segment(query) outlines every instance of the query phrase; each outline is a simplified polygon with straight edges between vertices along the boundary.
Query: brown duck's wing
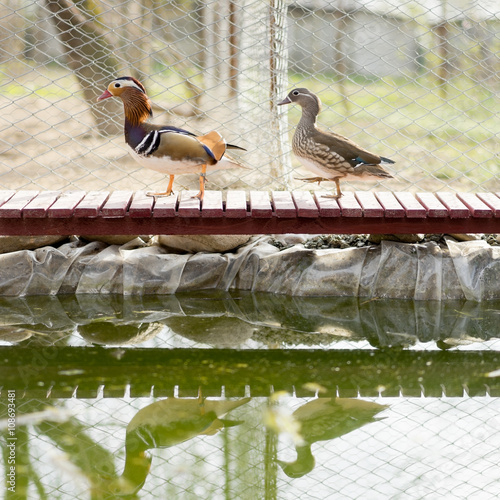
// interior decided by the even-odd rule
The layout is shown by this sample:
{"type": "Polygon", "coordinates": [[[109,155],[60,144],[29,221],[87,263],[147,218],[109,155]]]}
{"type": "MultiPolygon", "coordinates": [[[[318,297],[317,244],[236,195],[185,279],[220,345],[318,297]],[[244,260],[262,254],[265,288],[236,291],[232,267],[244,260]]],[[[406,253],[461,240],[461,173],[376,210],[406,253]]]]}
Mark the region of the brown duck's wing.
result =
{"type": "Polygon", "coordinates": [[[370,152],[356,144],[355,142],[339,134],[317,130],[313,137],[314,141],[328,146],[331,151],[336,153],[354,166],[360,163],[375,164],[379,164],[381,161],[381,157],[370,152]]]}
{"type": "Polygon", "coordinates": [[[377,165],[371,164],[360,163],[360,164],[356,166],[354,170],[354,174],[362,177],[366,175],[376,177],[393,178],[393,175],[389,172],[382,166],[378,164],[377,165]]]}

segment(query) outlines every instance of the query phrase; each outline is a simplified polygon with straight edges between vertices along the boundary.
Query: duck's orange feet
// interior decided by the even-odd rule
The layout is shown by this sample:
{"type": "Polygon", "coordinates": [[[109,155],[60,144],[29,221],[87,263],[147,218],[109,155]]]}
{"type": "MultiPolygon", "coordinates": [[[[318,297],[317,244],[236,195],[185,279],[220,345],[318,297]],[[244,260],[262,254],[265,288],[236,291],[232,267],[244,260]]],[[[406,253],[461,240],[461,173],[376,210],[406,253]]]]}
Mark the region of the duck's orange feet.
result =
{"type": "Polygon", "coordinates": [[[146,196],[157,197],[166,197],[170,196],[174,193],[173,192],[172,188],[174,179],[174,175],[170,175],[169,179],[169,183],[166,191],[161,193],[149,192],[146,193],[146,196]]]}
{"type": "Polygon", "coordinates": [[[152,192],[148,192],[147,191],[146,196],[155,197],[167,197],[172,195],[173,193],[174,195],[173,191],[168,191],[161,193],[152,192]]]}
{"type": "Polygon", "coordinates": [[[321,182],[326,181],[331,181],[332,179],[325,178],[321,177],[314,177],[310,178],[296,178],[296,180],[299,180],[305,182],[310,183],[317,182],[319,186],[321,182]]]}
{"type": "Polygon", "coordinates": [[[199,178],[200,190],[198,194],[192,197],[193,198],[199,199],[201,202],[203,199],[205,190],[206,174],[206,165],[203,165],[202,170],[202,171],[199,178]]]}
{"type": "Polygon", "coordinates": [[[334,179],[329,179],[335,182],[336,186],[337,194],[333,195],[324,195],[321,197],[325,198],[329,198],[338,199],[343,196],[343,194],[340,188],[340,183],[338,178],[334,179]]]}

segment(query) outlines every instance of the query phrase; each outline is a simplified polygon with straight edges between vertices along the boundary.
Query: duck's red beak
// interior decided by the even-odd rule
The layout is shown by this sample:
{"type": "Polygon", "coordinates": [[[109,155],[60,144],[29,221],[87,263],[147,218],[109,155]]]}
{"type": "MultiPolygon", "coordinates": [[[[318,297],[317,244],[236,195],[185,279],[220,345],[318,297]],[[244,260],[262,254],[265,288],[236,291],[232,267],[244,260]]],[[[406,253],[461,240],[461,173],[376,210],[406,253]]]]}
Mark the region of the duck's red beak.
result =
{"type": "Polygon", "coordinates": [[[113,93],[112,95],[107,89],[104,93],[97,98],[97,101],[100,101],[106,99],[110,97],[113,97],[113,93]]]}

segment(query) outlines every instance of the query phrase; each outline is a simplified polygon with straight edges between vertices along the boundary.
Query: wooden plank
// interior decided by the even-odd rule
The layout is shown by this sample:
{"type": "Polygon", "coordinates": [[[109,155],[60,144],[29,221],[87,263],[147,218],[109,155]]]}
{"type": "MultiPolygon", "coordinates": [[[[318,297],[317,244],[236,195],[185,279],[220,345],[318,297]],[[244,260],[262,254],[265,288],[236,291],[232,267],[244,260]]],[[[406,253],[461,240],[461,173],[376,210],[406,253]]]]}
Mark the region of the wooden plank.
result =
{"type": "Polygon", "coordinates": [[[204,196],[202,203],[201,216],[209,218],[221,217],[224,215],[223,204],[222,192],[218,191],[206,190],[204,196]]]}
{"type": "Polygon", "coordinates": [[[97,217],[108,198],[111,193],[104,191],[89,191],[85,196],[82,201],[78,204],[74,211],[74,217],[97,217]]]}
{"type": "Polygon", "coordinates": [[[52,206],[58,198],[60,193],[56,191],[43,191],[35,198],[31,201],[22,209],[23,217],[28,218],[43,218],[47,216],[47,212],[50,206],[52,206]]]}
{"type": "Polygon", "coordinates": [[[179,196],[180,199],[177,212],[180,217],[201,217],[200,200],[193,197],[199,192],[185,190],[181,192],[179,196]]]}
{"type": "Polygon", "coordinates": [[[448,216],[448,211],[446,208],[438,199],[433,193],[424,192],[416,193],[416,197],[425,208],[426,208],[428,217],[438,217],[440,218],[448,216]]]}
{"type": "Polygon", "coordinates": [[[488,217],[493,217],[494,211],[475,194],[471,193],[458,193],[457,195],[464,204],[466,205],[473,217],[483,218],[488,217]]]}
{"type": "Polygon", "coordinates": [[[363,214],[363,210],[361,206],[357,200],[353,192],[345,192],[342,197],[337,200],[341,209],[342,217],[361,217],[363,214]]]}
{"type": "Polygon", "coordinates": [[[173,194],[169,196],[155,197],[155,201],[153,211],[153,218],[166,218],[175,217],[177,213],[178,199],[178,194],[173,194]]]}
{"type": "Polygon", "coordinates": [[[297,215],[300,217],[313,218],[318,217],[319,213],[318,207],[312,195],[309,191],[297,191],[292,194],[295,204],[297,208],[297,215]]]}
{"type": "Polygon", "coordinates": [[[225,217],[230,218],[247,218],[247,200],[245,191],[236,190],[234,191],[226,191],[225,213],[225,217]]]}
{"type": "Polygon", "coordinates": [[[384,213],[385,217],[392,218],[400,218],[405,217],[406,211],[399,202],[392,192],[380,192],[374,194],[384,209],[384,213]]]}
{"type": "Polygon", "coordinates": [[[384,210],[380,203],[372,192],[362,191],[364,192],[356,192],[355,196],[361,206],[363,210],[363,215],[366,217],[379,217],[379,218],[384,216],[384,210]]]}
{"type": "MultiPolygon", "coordinates": [[[[465,232],[488,233],[500,233],[500,217],[492,217],[494,209],[479,197],[475,200],[473,195],[464,195],[464,200],[483,216],[463,218],[439,217],[421,217],[427,210],[409,193],[395,193],[393,200],[390,195],[375,194],[376,199],[391,204],[396,213],[401,214],[401,209],[406,211],[407,217],[368,217],[353,193],[347,193],[340,199],[341,209],[334,198],[322,198],[321,192],[314,192],[314,198],[299,194],[296,200],[305,200],[305,206],[313,201],[317,208],[317,217],[302,217],[290,210],[294,195],[287,192],[273,192],[274,211],[267,192],[252,192],[252,212],[247,208],[246,193],[242,191],[228,191],[225,210],[221,212],[222,193],[217,192],[213,195],[217,202],[217,210],[212,217],[202,217],[198,200],[190,197],[196,192],[183,192],[185,215],[178,217],[175,211],[175,197],[159,198],[155,201],[153,216],[151,210],[153,198],[145,197],[144,193],[136,193],[132,200],[132,192],[115,192],[104,205],[108,193],[90,192],[77,204],[72,217],[71,210],[81,195],[74,197],[68,193],[62,193],[57,201],[50,207],[50,200],[55,194],[48,192],[30,206],[48,214],[61,208],[61,217],[22,217],[22,211],[30,201],[36,200],[37,191],[19,191],[0,207],[0,234],[9,235],[78,234],[275,234],[298,233],[320,234],[403,233],[458,233],[465,232]],[[281,212],[289,217],[276,216],[281,212]],[[83,213],[89,216],[82,217],[77,215],[83,213]],[[401,203],[401,208],[393,203],[401,203]]],[[[365,207],[369,206],[371,194],[364,194],[359,197],[365,207]]],[[[493,206],[498,198],[492,193],[493,198],[484,192],[483,196],[493,206]]],[[[208,202],[213,194],[207,194],[208,202]]],[[[374,207],[380,214],[380,207],[374,207]]]]}
{"type": "Polygon", "coordinates": [[[449,192],[437,192],[436,195],[440,201],[441,201],[448,211],[449,217],[454,218],[466,218],[471,216],[470,212],[468,208],[462,203],[455,193],[449,192]]]}
{"type": "Polygon", "coordinates": [[[133,195],[133,191],[113,191],[110,195],[101,210],[102,215],[105,217],[124,217],[130,204],[133,195]]]}
{"type": "Polygon", "coordinates": [[[396,198],[405,210],[407,218],[425,218],[427,215],[427,211],[425,207],[417,200],[413,194],[406,192],[395,192],[394,194],[396,198]]]}
{"type": "Polygon", "coordinates": [[[38,195],[39,191],[19,191],[5,203],[0,207],[0,217],[17,218],[22,218],[22,209],[33,199],[38,195]]]}
{"type": "Polygon", "coordinates": [[[4,190],[0,191],[0,206],[7,202],[7,201],[15,195],[16,191],[12,190],[4,190]]]}
{"type": "Polygon", "coordinates": [[[331,193],[326,192],[322,191],[315,191],[314,194],[315,200],[319,209],[319,217],[340,217],[341,211],[337,199],[331,197],[331,193]]]}
{"type": "Polygon", "coordinates": [[[269,195],[267,192],[259,191],[250,191],[250,206],[251,216],[255,218],[268,218],[272,217],[273,213],[269,195]]]}
{"type": "Polygon", "coordinates": [[[133,198],[128,209],[128,213],[130,217],[151,217],[152,215],[153,207],[155,202],[154,197],[145,195],[147,194],[142,191],[138,191],[133,194],[133,198]]]}
{"type": "Polygon", "coordinates": [[[477,197],[483,201],[488,207],[490,207],[496,217],[500,217],[500,197],[496,195],[493,193],[477,193],[477,197]]]}
{"type": "Polygon", "coordinates": [[[293,200],[291,192],[285,191],[272,191],[271,196],[275,215],[280,218],[288,218],[297,216],[297,208],[293,200]]]}
{"type": "Polygon", "coordinates": [[[85,191],[68,191],[62,193],[54,204],[48,209],[47,214],[50,217],[72,217],[76,207],[85,195],[85,191]]]}

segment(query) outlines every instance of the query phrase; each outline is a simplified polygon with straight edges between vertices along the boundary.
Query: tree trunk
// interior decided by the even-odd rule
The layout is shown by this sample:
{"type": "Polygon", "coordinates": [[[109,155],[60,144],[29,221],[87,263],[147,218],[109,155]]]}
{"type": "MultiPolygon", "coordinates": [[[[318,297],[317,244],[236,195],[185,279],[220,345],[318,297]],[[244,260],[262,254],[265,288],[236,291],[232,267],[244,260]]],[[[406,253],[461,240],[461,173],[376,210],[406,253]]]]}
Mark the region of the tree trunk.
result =
{"type": "Polygon", "coordinates": [[[53,15],[53,21],[64,47],[68,65],[79,81],[84,97],[88,104],[98,130],[104,134],[117,134],[121,129],[121,122],[118,118],[122,111],[121,103],[116,100],[111,99],[96,107],[96,98],[107,86],[110,80],[117,76],[118,68],[118,63],[104,34],[97,24],[85,18],[70,0],[46,0],[47,7],[53,15]]]}

